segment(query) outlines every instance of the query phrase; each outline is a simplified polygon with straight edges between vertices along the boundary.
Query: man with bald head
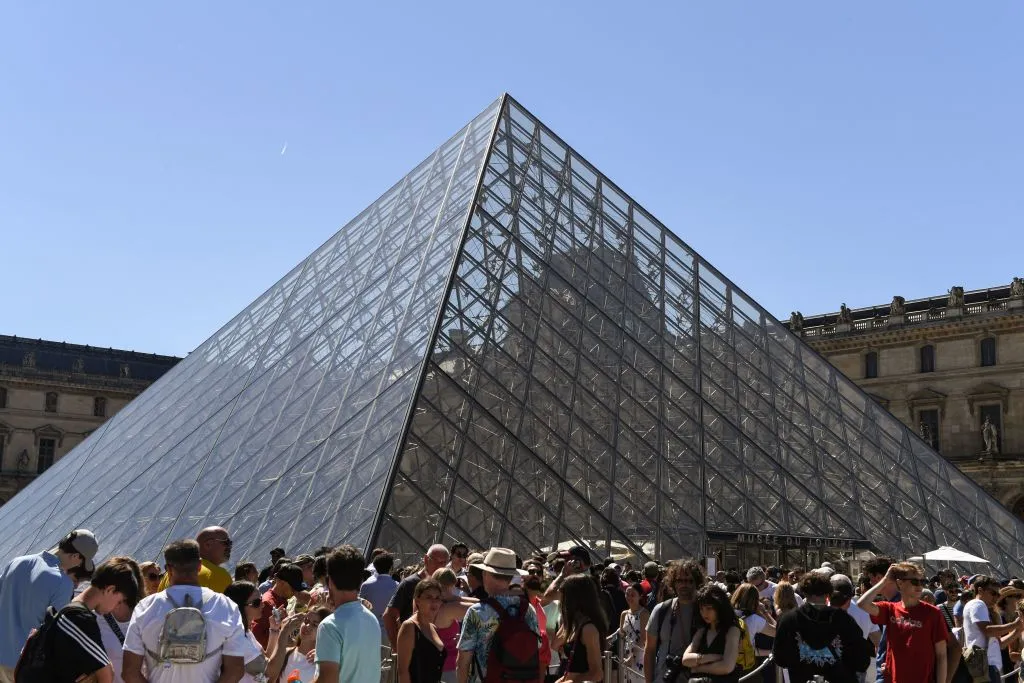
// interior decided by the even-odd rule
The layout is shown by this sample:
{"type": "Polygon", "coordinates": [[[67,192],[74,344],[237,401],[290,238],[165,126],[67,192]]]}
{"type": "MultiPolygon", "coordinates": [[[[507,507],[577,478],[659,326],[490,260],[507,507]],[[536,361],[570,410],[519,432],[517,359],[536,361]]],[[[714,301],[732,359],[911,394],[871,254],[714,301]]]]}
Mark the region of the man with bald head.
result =
{"type": "MultiPolygon", "coordinates": [[[[230,558],[232,543],[230,536],[224,528],[215,526],[206,528],[199,532],[195,540],[199,545],[201,561],[201,567],[199,573],[199,585],[210,589],[218,593],[223,593],[232,582],[231,574],[227,570],[220,566],[230,558]]],[[[159,587],[161,591],[167,589],[167,574],[165,573],[159,587]]]]}
{"type": "Polygon", "coordinates": [[[423,561],[424,567],[420,572],[412,574],[401,582],[386,609],[383,615],[383,624],[393,648],[397,642],[398,627],[413,614],[413,599],[416,586],[422,579],[430,578],[437,569],[446,567],[450,559],[449,550],[442,544],[434,544],[428,549],[423,561]]]}

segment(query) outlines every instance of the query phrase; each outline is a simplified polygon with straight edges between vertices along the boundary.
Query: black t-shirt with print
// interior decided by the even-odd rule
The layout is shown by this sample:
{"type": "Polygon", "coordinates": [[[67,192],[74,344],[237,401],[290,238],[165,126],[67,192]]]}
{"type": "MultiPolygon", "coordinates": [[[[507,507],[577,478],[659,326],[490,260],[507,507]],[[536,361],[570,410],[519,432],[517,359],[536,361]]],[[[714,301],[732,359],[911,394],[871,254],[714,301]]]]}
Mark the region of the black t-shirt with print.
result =
{"type": "Polygon", "coordinates": [[[72,683],[81,676],[95,672],[110,664],[110,660],[105,652],[95,614],[80,603],[73,603],[61,609],[52,625],[52,636],[49,651],[55,654],[52,671],[55,683],[72,683]]]}

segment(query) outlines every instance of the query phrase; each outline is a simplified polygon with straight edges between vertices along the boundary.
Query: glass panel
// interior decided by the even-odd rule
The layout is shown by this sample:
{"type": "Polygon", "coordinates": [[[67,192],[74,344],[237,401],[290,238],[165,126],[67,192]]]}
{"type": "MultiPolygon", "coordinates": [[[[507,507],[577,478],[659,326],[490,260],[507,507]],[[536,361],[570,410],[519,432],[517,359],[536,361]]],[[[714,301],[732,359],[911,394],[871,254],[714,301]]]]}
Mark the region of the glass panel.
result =
{"type": "MultiPolygon", "coordinates": [[[[514,101],[508,97],[479,116],[165,376],[0,511],[0,557],[41,549],[81,523],[95,527],[104,550],[154,557],[170,537],[189,536],[210,522],[229,525],[239,555],[262,556],[275,544],[297,553],[337,542],[387,546],[409,563],[431,542],[511,546],[524,554],[584,543],[599,557],[667,560],[719,551],[726,562],[813,561],[820,538],[855,540],[900,558],[948,543],[987,558],[998,575],[1022,574],[1024,525],[936,453],[941,415],[919,406],[920,434],[896,420],[514,101]],[[726,542],[711,533],[788,535],[796,544],[766,548],[726,542]]],[[[987,451],[1000,450],[1002,405],[978,405],[979,431],[987,418],[987,451]]],[[[995,364],[995,339],[980,341],[979,363],[995,364]]],[[[934,348],[920,349],[920,371],[935,371],[934,348]]],[[[864,376],[878,376],[877,353],[864,355],[864,376]]],[[[51,443],[38,443],[44,465],[51,443]]]]}
{"type": "Polygon", "coordinates": [[[498,111],[494,103],[270,289],[25,491],[0,509],[0,520],[8,531],[0,541],[0,559],[36,549],[83,524],[98,534],[101,555],[115,551],[151,560],[170,537],[190,536],[207,524],[226,524],[236,541],[236,556],[265,557],[270,547],[307,538],[341,537],[366,543],[401,436],[460,239],[465,228],[498,111]]]}

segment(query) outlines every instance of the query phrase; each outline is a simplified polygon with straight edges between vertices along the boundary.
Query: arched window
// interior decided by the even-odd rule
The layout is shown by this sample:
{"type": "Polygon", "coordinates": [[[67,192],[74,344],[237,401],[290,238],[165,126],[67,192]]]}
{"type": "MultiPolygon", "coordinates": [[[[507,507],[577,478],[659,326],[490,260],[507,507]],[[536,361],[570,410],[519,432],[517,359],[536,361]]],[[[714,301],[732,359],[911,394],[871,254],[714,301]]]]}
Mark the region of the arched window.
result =
{"type": "Polygon", "coordinates": [[[996,365],[996,346],[994,337],[987,337],[989,338],[982,339],[980,344],[981,366],[985,367],[996,365]]]}
{"type": "Polygon", "coordinates": [[[934,345],[925,345],[920,350],[920,372],[925,373],[930,372],[934,372],[935,368],[935,360],[934,345]]]}
{"type": "Polygon", "coordinates": [[[45,404],[44,408],[45,412],[57,412],[58,398],[58,394],[55,392],[47,392],[45,396],[45,404]]]}
{"type": "Polygon", "coordinates": [[[878,378],[878,353],[873,351],[867,353],[864,358],[864,374],[865,378],[878,378]]]}

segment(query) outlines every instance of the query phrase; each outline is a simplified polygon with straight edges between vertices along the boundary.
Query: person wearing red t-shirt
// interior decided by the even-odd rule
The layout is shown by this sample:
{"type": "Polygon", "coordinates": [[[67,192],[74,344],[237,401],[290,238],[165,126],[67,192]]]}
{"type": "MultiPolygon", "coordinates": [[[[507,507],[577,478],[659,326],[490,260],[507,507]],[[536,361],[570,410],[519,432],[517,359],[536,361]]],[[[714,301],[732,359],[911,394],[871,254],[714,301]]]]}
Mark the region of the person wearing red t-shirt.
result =
{"type": "Polygon", "coordinates": [[[885,683],[947,683],[947,632],[941,612],[934,606],[921,601],[924,579],[920,569],[912,563],[902,562],[890,566],[882,580],[866,592],[858,601],[858,606],[869,614],[873,622],[886,627],[888,644],[885,665],[885,683]],[[895,584],[902,599],[898,602],[874,602],[874,598],[881,592],[892,589],[895,584]]]}

